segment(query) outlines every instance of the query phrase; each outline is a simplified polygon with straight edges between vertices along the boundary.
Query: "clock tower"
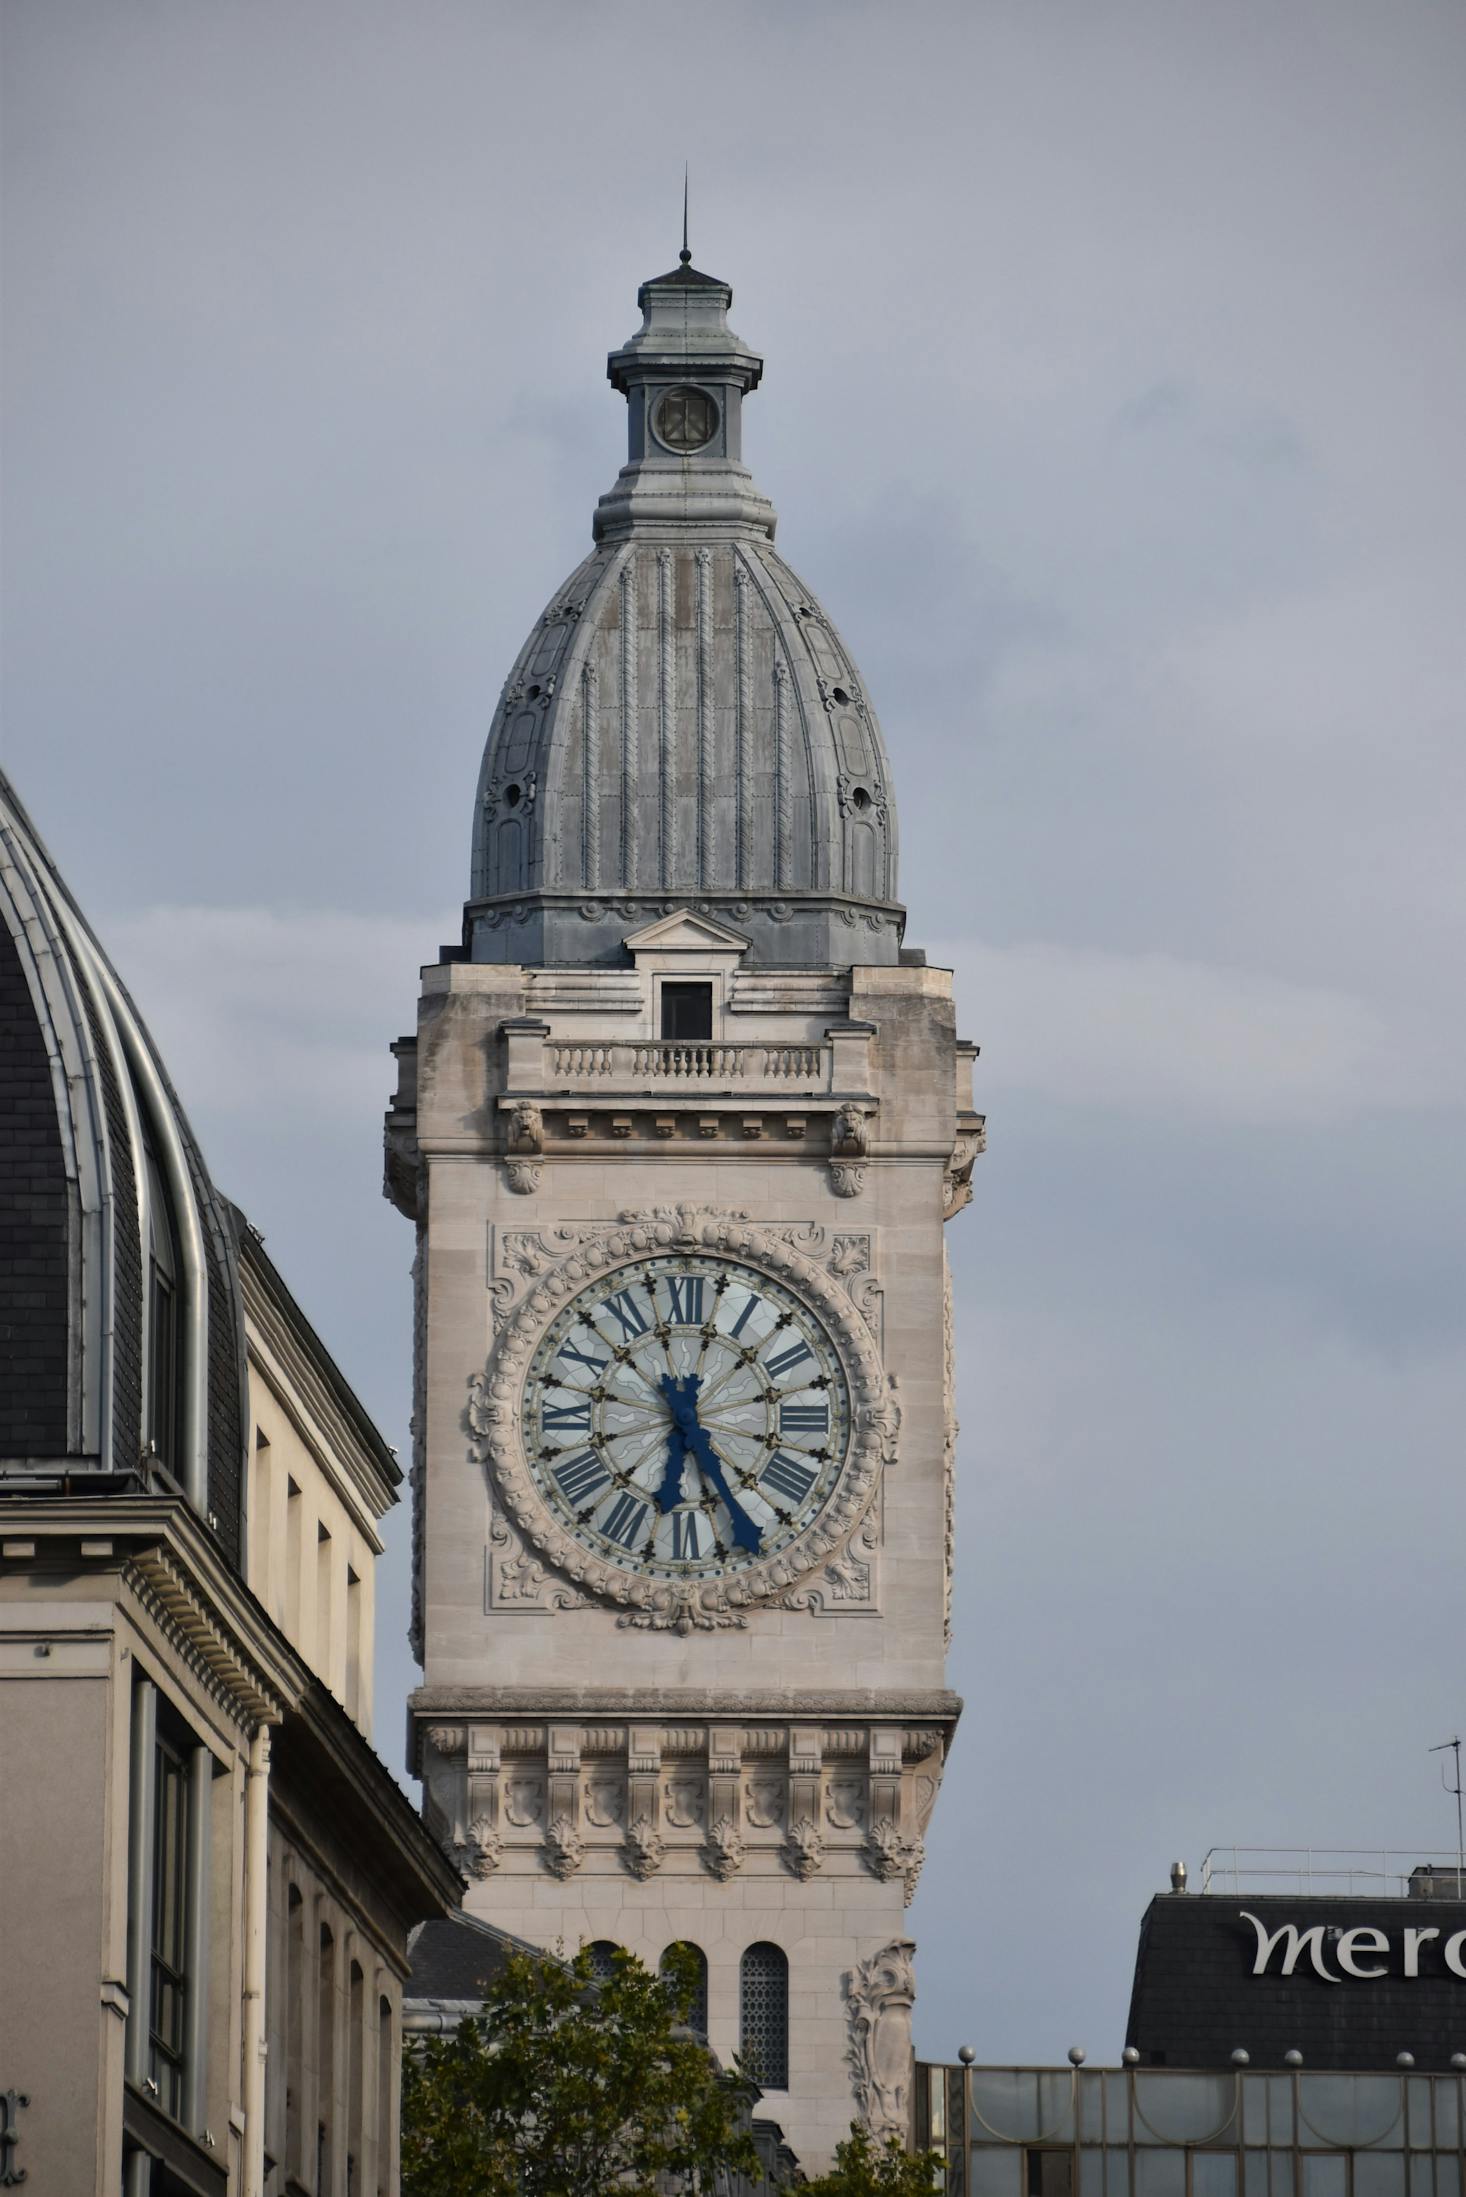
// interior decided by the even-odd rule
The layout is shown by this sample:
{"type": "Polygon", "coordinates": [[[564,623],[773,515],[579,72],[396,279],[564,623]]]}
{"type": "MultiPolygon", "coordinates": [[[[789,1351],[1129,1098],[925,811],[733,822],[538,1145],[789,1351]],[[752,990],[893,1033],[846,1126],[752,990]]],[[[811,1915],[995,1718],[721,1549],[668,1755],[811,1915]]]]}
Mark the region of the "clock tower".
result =
{"type": "Polygon", "coordinates": [[[879,2134],[907,2132],[913,1949],[903,1922],[960,1704],[944,1685],[951,1588],[954,1451],[952,1307],[942,1228],[965,1203],[982,1132],[947,975],[902,944],[894,793],[877,719],[854,664],[819,601],[774,550],[775,515],[742,462],[741,411],[763,364],[727,326],[732,293],[683,257],[677,270],[641,287],[642,326],[608,363],[629,412],[629,460],[595,512],[592,551],[534,623],[494,713],[478,787],[463,941],[425,971],[417,1034],[396,1046],[401,1077],[386,1125],[388,1194],[415,1223],[414,1644],[425,1671],[410,1714],[427,1815],[468,1878],[470,1911],[544,1946],[626,1947],[652,1966],[674,1941],[695,1947],[706,1975],[706,2034],[724,2060],[743,2054],[806,2169],[818,2169],[855,2116],[879,2134]]]}

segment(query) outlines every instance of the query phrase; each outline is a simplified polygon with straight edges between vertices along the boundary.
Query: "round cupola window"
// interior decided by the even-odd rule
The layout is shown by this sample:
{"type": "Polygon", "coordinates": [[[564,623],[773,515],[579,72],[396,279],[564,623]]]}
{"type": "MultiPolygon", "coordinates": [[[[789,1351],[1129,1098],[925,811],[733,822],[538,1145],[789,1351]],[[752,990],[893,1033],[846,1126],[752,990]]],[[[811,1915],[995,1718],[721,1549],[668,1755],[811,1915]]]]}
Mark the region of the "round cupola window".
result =
{"type": "Polygon", "coordinates": [[[713,439],[719,424],[719,408],[713,397],[704,390],[684,385],[667,390],[655,404],[652,422],[656,437],[665,447],[679,454],[687,454],[702,448],[713,439]]]}

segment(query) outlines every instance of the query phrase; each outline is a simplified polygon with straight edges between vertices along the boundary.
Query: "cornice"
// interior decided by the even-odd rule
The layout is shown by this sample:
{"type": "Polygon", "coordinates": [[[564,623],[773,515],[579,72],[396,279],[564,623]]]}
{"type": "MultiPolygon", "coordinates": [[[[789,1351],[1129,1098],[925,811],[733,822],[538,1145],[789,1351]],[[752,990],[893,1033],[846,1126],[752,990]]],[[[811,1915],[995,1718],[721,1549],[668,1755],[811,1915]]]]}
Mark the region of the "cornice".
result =
{"type": "Polygon", "coordinates": [[[354,1904],[331,1858],[330,1840],[339,1844],[342,1824],[368,1819],[387,1846],[351,1843],[352,1861],[396,1913],[404,1928],[432,1914],[457,1910],[463,1897],[463,1882],[387,1768],[325,1687],[311,1680],[275,1742],[272,1788],[318,1870],[336,1882],[343,1905],[354,1904]],[[324,1823],[329,1837],[323,1842],[316,1829],[324,1823]]]}
{"type": "Polygon", "coordinates": [[[409,1715],[417,1721],[451,1717],[611,1715],[642,1721],[669,1715],[711,1718],[860,1718],[895,1723],[910,1719],[956,1723],[964,1707],[960,1695],[945,1689],[892,1688],[818,1689],[761,1687],[727,1688],[448,1685],[420,1687],[409,1698],[409,1715]]]}
{"type": "Polygon", "coordinates": [[[69,1563],[115,1571],[213,1694],[246,1723],[276,1723],[300,1689],[297,1658],[243,1580],[230,1569],[190,1505],[179,1497],[121,1495],[5,1500],[0,1517],[6,1540],[34,1541],[37,1553],[27,1564],[35,1567],[64,1552],[69,1563]]]}

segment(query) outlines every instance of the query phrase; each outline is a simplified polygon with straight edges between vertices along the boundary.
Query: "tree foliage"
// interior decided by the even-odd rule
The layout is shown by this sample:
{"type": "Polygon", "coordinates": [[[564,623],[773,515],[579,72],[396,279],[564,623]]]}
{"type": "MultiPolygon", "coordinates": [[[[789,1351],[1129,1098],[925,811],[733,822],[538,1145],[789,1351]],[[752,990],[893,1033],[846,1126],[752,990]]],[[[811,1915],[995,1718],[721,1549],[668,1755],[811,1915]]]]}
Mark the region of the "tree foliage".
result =
{"type": "Polygon", "coordinates": [[[659,2197],[668,2184],[711,2187],[718,2169],[757,2175],[757,2159],[746,2126],[750,2085],[720,2069],[686,2026],[698,1986],[697,1964],[682,1948],[672,1947],[659,1976],[618,1950],[608,1979],[594,1985],[588,1950],[568,1961],[514,1954],[491,1986],[480,2014],[466,2018],[454,2034],[422,2041],[404,2056],[402,2103],[402,2197],[584,2197],[588,2191],[623,2197],[659,2197]]]}
{"type": "Polygon", "coordinates": [[[853,2125],[850,2136],[838,2145],[831,2172],[801,2186],[798,2197],[931,2197],[943,2187],[942,2162],[939,2153],[910,2154],[893,2138],[878,2148],[865,2130],[853,2125]]]}

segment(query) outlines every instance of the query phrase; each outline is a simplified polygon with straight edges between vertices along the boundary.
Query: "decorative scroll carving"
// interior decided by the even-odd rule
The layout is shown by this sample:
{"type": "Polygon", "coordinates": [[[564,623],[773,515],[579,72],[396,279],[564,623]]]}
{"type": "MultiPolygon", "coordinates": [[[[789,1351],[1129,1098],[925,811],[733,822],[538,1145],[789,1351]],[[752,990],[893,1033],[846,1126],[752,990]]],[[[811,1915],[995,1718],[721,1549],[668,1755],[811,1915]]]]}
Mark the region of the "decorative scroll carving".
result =
{"type": "Polygon", "coordinates": [[[785,1808],[785,1783],[783,1775],[775,1776],[756,1776],[748,1779],[745,1790],[745,1803],[749,1825],[759,1829],[777,1828],[783,1824],[785,1808]]]}
{"type": "Polygon", "coordinates": [[[546,1561],[584,1593],[621,1606],[622,1621],[635,1627],[684,1633],[745,1624],[748,1607],[777,1597],[841,1553],[869,1508],[884,1464],[893,1457],[899,1416],[867,1327],[850,1319],[844,1292],[823,1270],[774,1231],[749,1222],[743,1214],[688,1204],[622,1214],[618,1223],[503,1235],[505,1265],[529,1273],[529,1286],[505,1319],[489,1368],[469,1381],[468,1422],[476,1461],[489,1464],[509,1518],[546,1561]],[[563,1304],[592,1278],[617,1264],[671,1249],[704,1249],[750,1260],[790,1283],[830,1327],[844,1362],[851,1400],[851,1442],[845,1470],[829,1501],[789,1548],[727,1581],[677,1588],[633,1574],[584,1548],[547,1510],[528,1469],[521,1440],[520,1399],[525,1373],[544,1328],[563,1304]]]}
{"type": "Polygon", "coordinates": [[[846,2057],[859,2117],[878,2145],[892,2138],[904,2143],[907,2138],[913,2057],[911,2019],[915,1995],[914,1942],[898,1938],[844,1975],[850,2034],[846,2057]]]}
{"type": "Polygon", "coordinates": [[[409,1425],[410,1437],[409,1495],[411,1510],[411,1600],[408,1633],[409,1646],[416,1662],[424,1661],[424,1583],[426,1515],[426,1368],[427,1262],[425,1229],[419,1224],[412,1270],[413,1334],[413,1409],[409,1425]]]}
{"type": "Polygon", "coordinates": [[[665,1790],[666,1820],[674,1829],[698,1828],[702,1825],[706,1812],[705,1790],[701,1778],[673,1778],[667,1782],[665,1790]]]}
{"type": "Polygon", "coordinates": [[[455,1863],[463,1873],[477,1881],[485,1881],[500,1864],[504,1845],[501,1835],[487,1817],[476,1817],[470,1826],[468,1838],[455,1843],[452,1850],[455,1863]]]}
{"type": "Polygon", "coordinates": [[[586,1598],[547,1570],[542,1560],[526,1552],[523,1542],[502,1517],[496,1515],[491,1521],[489,1531],[487,1607],[494,1610],[519,1611],[565,1610],[583,1607],[586,1598]]]}
{"type": "Polygon", "coordinates": [[[950,1648],[952,1637],[952,1610],[955,1562],[956,1450],[959,1427],[955,1410],[955,1334],[952,1277],[944,1243],[943,1250],[943,1393],[944,1575],[944,1644],[950,1648]]]}
{"type": "Polygon", "coordinates": [[[922,1841],[904,1837],[895,1822],[884,1820],[872,1826],[867,1838],[865,1859],[873,1874],[884,1883],[900,1875],[905,1883],[907,1904],[913,1895],[924,1857],[922,1841]]]}
{"type": "Polygon", "coordinates": [[[812,1817],[803,1816],[791,1825],[787,1834],[784,1849],[784,1859],[791,1872],[801,1881],[806,1881],[821,1868],[824,1857],[824,1840],[818,1824],[812,1817]]]}
{"type": "Polygon", "coordinates": [[[546,1866],[558,1879],[566,1880],[580,1867],[585,1851],[585,1844],[569,1813],[556,1814],[547,1831],[545,1841],[546,1866]]]}
{"type": "Polygon", "coordinates": [[[506,1819],[512,1826],[522,1829],[538,1825],[542,1818],[545,1800],[545,1779],[539,1774],[509,1775],[505,1780],[503,1805],[506,1819]]]}
{"type": "Polygon", "coordinates": [[[641,1881],[645,1881],[659,1869],[665,1854],[665,1841],[647,1816],[641,1815],[628,1829],[623,1849],[626,1865],[631,1874],[641,1881]]]}
{"type": "Polygon", "coordinates": [[[432,1726],[427,1729],[428,1740],[436,1752],[444,1759],[463,1754],[466,1748],[466,1732],[463,1726],[432,1726]]]}
{"type": "Polygon", "coordinates": [[[944,1171],[943,1186],[943,1219],[950,1220],[970,1202],[972,1195],[971,1180],[975,1159],[985,1151],[985,1117],[968,1115],[963,1119],[970,1125],[957,1135],[944,1171]]]}
{"type": "Polygon", "coordinates": [[[542,1171],[539,1161],[544,1149],[543,1119],[540,1106],[526,1099],[516,1104],[510,1114],[506,1142],[505,1170],[510,1189],[518,1194],[531,1194],[539,1188],[542,1171]]]}
{"type": "Polygon", "coordinates": [[[855,1104],[847,1103],[839,1108],[832,1121],[830,1172],[831,1185],[837,1195],[848,1198],[859,1195],[864,1188],[865,1170],[863,1163],[869,1153],[869,1133],[866,1117],[855,1104]]]}
{"type": "Polygon", "coordinates": [[[626,1810],[626,1793],[625,1780],[619,1777],[597,1776],[587,1780],[584,1801],[586,1819],[595,1828],[604,1829],[617,1827],[623,1822],[626,1810]]]}
{"type": "Polygon", "coordinates": [[[837,1775],[830,1779],[826,1788],[825,1803],[826,1819],[834,1829],[847,1830],[863,1827],[866,1815],[865,1779],[861,1776],[837,1775]]]}
{"type": "Polygon", "coordinates": [[[720,1882],[728,1882],[741,1866],[745,1855],[744,1843],[733,1820],[723,1815],[710,1829],[704,1848],[704,1859],[711,1874],[720,1882]]]}
{"type": "Polygon", "coordinates": [[[781,1606],[822,1615],[878,1610],[874,1583],[881,1536],[880,1504],[875,1504],[848,1543],[818,1573],[782,1598],[781,1606]]]}
{"type": "Polygon", "coordinates": [[[685,1636],[694,1631],[747,1627],[747,1616],[730,1606],[725,1591],[714,1581],[695,1586],[660,1584],[645,1607],[618,1615],[617,1627],[672,1632],[685,1636]]]}

